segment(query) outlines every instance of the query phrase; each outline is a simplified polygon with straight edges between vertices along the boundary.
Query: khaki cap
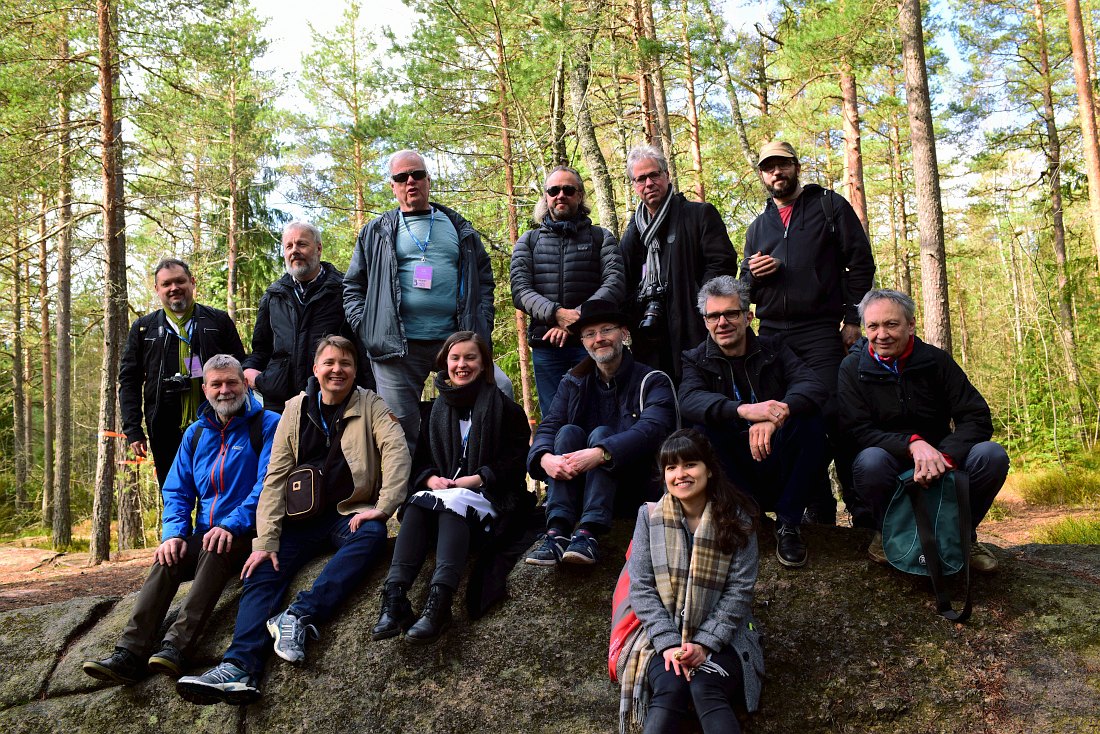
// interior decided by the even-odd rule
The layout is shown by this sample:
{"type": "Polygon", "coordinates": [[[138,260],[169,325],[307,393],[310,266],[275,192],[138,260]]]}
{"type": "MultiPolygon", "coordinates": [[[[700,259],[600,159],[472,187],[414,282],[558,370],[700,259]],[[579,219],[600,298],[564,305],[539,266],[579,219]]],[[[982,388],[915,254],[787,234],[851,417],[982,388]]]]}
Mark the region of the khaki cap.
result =
{"type": "Polygon", "coordinates": [[[767,158],[779,157],[792,159],[796,163],[798,163],[798,157],[792,145],[785,141],[773,141],[766,144],[760,149],[757,166],[758,168],[767,158]]]}

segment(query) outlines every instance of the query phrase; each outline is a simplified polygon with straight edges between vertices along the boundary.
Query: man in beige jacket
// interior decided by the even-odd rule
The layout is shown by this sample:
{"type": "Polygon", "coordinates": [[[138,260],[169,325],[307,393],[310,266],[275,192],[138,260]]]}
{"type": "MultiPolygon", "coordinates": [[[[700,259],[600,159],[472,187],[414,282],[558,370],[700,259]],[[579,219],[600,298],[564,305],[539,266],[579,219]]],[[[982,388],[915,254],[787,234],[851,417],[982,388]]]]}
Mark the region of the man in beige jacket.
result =
{"type": "Polygon", "coordinates": [[[221,663],[200,676],[185,676],[177,682],[177,691],[187,700],[201,704],[221,702],[244,706],[260,697],[259,682],[272,636],[276,655],[294,664],[304,660],[306,636],[319,637],[315,623],[327,622],[380,556],[386,544],[386,521],[404,500],[411,464],[401,424],[378,395],[355,385],[357,348],[348,340],[336,335],[320,339],[307,391],[289,400],[275,434],[268,471],[257,509],[257,538],[242,571],[244,586],[232,642],[221,663]],[[286,494],[287,475],[302,464],[322,468],[323,486],[315,496],[319,511],[305,519],[287,517],[286,494]],[[277,606],[295,574],[309,561],[331,546],[337,549],[309,590],[301,591],[287,609],[276,614],[277,606]]]}

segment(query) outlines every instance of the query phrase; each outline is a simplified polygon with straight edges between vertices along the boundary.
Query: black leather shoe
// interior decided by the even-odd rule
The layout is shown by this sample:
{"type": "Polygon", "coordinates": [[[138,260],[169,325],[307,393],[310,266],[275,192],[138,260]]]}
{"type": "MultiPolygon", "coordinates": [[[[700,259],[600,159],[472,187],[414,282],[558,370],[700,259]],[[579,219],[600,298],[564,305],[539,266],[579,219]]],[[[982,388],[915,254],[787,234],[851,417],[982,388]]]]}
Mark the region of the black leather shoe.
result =
{"type": "Polygon", "coordinates": [[[415,644],[429,644],[435,642],[450,625],[452,621],[452,608],[453,590],[438,584],[432,585],[421,618],[406,632],[405,639],[415,644]]]}
{"type": "Polygon", "coordinates": [[[409,629],[417,620],[407,596],[407,589],[404,585],[396,583],[390,583],[385,585],[381,595],[382,599],[379,618],[371,633],[372,640],[378,641],[392,638],[409,629]]]}
{"type": "Polygon", "coordinates": [[[144,676],[145,669],[139,657],[132,652],[124,648],[116,647],[111,656],[101,660],[88,660],[83,662],[82,669],[88,675],[99,680],[129,685],[135,683],[144,676]]]}
{"type": "Polygon", "coordinates": [[[781,564],[788,567],[801,567],[806,563],[808,555],[806,545],[800,535],[800,527],[780,522],[775,532],[777,544],[776,555],[781,564]]]}
{"type": "Polygon", "coordinates": [[[165,641],[159,650],[148,659],[147,665],[150,671],[166,675],[177,680],[182,674],[186,663],[182,652],[170,642],[165,641]]]}

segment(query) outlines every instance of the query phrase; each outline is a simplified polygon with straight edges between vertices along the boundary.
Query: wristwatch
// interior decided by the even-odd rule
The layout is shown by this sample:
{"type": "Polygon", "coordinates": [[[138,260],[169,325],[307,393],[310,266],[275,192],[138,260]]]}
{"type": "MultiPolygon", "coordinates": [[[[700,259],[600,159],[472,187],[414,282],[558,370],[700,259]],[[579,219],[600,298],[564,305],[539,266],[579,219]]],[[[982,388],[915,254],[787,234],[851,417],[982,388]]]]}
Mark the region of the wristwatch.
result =
{"type": "Polygon", "coordinates": [[[601,448],[603,461],[606,463],[611,463],[612,459],[611,453],[604,447],[600,446],[600,450],[601,448]]]}

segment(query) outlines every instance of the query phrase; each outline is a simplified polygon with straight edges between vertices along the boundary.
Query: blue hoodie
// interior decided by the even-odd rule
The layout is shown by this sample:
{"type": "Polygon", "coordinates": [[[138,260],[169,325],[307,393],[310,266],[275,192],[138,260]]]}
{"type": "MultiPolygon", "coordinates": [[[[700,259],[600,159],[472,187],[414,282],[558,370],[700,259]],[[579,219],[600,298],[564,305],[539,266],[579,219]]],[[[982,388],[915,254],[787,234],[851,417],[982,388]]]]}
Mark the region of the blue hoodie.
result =
{"type": "Polygon", "coordinates": [[[192,534],[192,514],[195,513],[194,534],[201,535],[216,525],[237,536],[255,528],[256,507],[266,474],[273,439],[280,415],[265,410],[250,392],[246,404],[247,408],[244,416],[235,416],[223,427],[210,404],[204,404],[199,417],[185,432],[171,469],[162,490],[164,507],[162,541],[176,537],[186,537],[192,534]],[[264,443],[258,457],[251,446],[249,418],[262,412],[264,443]],[[204,429],[192,452],[193,436],[200,426],[204,429]]]}

